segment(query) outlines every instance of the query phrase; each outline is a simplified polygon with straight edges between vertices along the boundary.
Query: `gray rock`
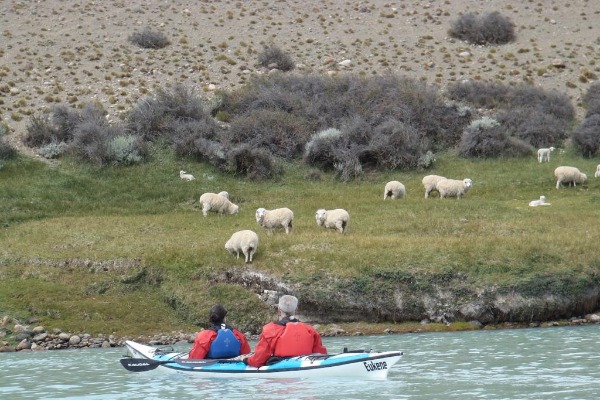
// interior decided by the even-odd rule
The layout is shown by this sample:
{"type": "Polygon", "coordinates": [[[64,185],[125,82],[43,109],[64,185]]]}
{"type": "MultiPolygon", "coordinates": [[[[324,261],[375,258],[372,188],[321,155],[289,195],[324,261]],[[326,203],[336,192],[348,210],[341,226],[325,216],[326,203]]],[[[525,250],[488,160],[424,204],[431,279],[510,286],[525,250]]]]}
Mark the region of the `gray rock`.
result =
{"type": "Polygon", "coordinates": [[[63,341],[68,341],[70,339],[71,335],[68,333],[66,333],[62,332],[58,334],[58,338],[63,341]]]}
{"type": "Polygon", "coordinates": [[[41,333],[35,336],[34,335],[33,341],[36,342],[42,342],[44,341],[48,338],[48,334],[44,332],[45,333],[41,333]]]}
{"type": "Polygon", "coordinates": [[[24,339],[17,345],[16,350],[18,351],[27,349],[31,349],[32,345],[33,344],[26,339],[24,339]]]}
{"type": "Polygon", "coordinates": [[[33,333],[37,335],[45,332],[45,330],[43,326],[37,326],[33,328],[33,333]]]}
{"type": "Polygon", "coordinates": [[[69,345],[76,345],[80,343],[81,342],[81,338],[77,335],[74,335],[69,338],[69,345]]]}
{"type": "Polygon", "coordinates": [[[29,339],[33,336],[31,331],[26,331],[28,332],[22,332],[15,335],[15,339],[16,341],[20,341],[24,339],[29,339]]]}

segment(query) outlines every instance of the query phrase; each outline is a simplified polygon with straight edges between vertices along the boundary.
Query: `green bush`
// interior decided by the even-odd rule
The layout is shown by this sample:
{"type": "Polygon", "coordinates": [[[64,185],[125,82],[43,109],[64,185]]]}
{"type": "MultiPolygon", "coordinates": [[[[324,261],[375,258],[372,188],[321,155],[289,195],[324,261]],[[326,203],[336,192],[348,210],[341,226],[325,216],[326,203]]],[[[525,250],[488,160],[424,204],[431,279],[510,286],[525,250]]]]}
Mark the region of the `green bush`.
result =
{"type": "Polygon", "coordinates": [[[142,31],[134,33],[127,39],[132,43],[141,47],[151,49],[158,49],[163,48],[169,45],[170,41],[168,39],[163,33],[153,30],[146,26],[142,31]]]}
{"type": "Polygon", "coordinates": [[[274,178],[282,174],[282,168],[278,166],[275,160],[271,154],[267,149],[253,147],[247,144],[242,144],[228,152],[227,157],[227,163],[226,170],[231,173],[244,176],[252,180],[261,180],[274,178]]]}
{"type": "Polygon", "coordinates": [[[290,55],[285,52],[275,45],[269,45],[264,47],[262,51],[258,56],[258,64],[266,68],[276,64],[276,68],[282,71],[290,71],[294,69],[295,65],[293,60],[290,55]]]}
{"type": "Polygon", "coordinates": [[[476,44],[505,44],[515,40],[515,34],[513,24],[509,18],[496,11],[479,16],[473,13],[468,13],[461,16],[456,20],[452,22],[449,31],[450,36],[476,44]]]}
{"type": "Polygon", "coordinates": [[[458,149],[458,154],[465,157],[484,158],[491,158],[503,156],[520,156],[530,154],[533,150],[531,146],[525,142],[513,136],[508,135],[505,129],[494,119],[488,117],[484,117],[480,119],[473,121],[463,134],[458,149]]]}
{"type": "Polygon", "coordinates": [[[41,147],[37,149],[38,154],[47,159],[53,159],[58,158],[64,154],[68,150],[68,146],[65,142],[55,143],[50,143],[41,147]]]}
{"type": "Polygon", "coordinates": [[[129,165],[139,163],[145,161],[148,155],[146,147],[144,143],[139,137],[132,135],[117,135],[108,142],[107,151],[107,160],[114,164],[129,165]]]}

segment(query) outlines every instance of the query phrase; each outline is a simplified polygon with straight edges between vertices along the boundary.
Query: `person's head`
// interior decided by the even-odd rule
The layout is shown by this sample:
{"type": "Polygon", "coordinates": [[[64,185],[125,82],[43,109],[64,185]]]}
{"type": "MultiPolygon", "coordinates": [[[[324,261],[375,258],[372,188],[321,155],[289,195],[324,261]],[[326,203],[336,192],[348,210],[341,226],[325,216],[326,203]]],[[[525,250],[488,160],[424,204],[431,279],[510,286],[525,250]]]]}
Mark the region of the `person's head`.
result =
{"type": "Polygon", "coordinates": [[[209,320],[212,324],[217,325],[224,323],[225,318],[227,314],[227,310],[221,305],[219,304],[215,304],[211,309],[209,313],[209,320]]]}
{"type": "Polygon", "coordinates": [[[284,295],[279,298],[278,307],[279,311],[287,316],[293,316],[296,311],[298,304],[298,300],[296,297],[289,295],[284,295]]]}

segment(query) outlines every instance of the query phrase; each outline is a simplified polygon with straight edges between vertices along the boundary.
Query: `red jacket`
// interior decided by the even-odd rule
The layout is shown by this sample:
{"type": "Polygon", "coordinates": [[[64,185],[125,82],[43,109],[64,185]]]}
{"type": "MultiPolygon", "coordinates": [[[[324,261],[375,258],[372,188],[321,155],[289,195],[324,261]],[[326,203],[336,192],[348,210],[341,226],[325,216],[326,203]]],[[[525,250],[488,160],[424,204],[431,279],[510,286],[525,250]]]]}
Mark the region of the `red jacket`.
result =
{"type": "Polygon", "coordinates": [[[253,355],[247,359],[247,364],[256,367],[263,366],[271,356],[295,356],[316,353],[327,354],[327,350],[322,344],[321,336],[312,326],[299,322],[290,322],[285,326],[272,322],[263,327],[262,332],[260,336],[253,355]],[[295,325],[294,327],[290,326],[290,333],[293,329],[293,334],[282,336],[287,328],[288,329],[287,325],[295,325]]]}
{"type": "MultiPolygon", "coordinates": [[[[204,359],[209,351],[212,343],[217,336],[217,332],[211,329],[206,329],[197,333],[195,339],[194,344],[189,354],[189,359],[204,359]]],[[[232,329],[235,336],[241,343],[240,354],[246,354],[251,352],[251,348],[244,334],[240,332],[236,329],[232,329]]]]}

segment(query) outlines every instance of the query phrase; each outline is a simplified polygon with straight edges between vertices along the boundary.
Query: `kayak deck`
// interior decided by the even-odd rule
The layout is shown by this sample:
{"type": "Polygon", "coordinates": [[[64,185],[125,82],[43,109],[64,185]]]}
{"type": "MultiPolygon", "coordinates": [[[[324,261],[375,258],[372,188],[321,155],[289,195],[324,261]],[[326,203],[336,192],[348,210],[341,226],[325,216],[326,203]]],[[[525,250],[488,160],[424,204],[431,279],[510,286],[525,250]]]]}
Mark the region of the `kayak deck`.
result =
{"type": "Polygon", "coordinates": [[[145,361],[146,368],[137,369],[130,368],[122,361],[123,367],[136,372],[157,368],[166,371],[214,377],[243,377],[320,378],[339,377],[370,380],[385,380],[391,367],[399,361],[404,353],[395,351],[381,352],[349,352],[327,355],[317,354],[286,358],[280,360],[269,365],[258,368],[249,366],[235,359],[221,360],[191,360],[182,357],[182,353],[169,352],[165,353],[153,347],[127,340],[126,345],[131,357],[138,357],[141,361],[145,361]]]}

